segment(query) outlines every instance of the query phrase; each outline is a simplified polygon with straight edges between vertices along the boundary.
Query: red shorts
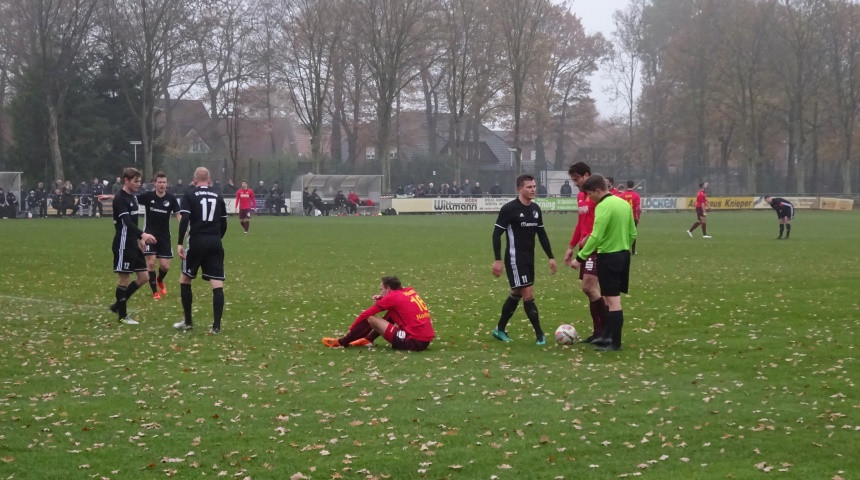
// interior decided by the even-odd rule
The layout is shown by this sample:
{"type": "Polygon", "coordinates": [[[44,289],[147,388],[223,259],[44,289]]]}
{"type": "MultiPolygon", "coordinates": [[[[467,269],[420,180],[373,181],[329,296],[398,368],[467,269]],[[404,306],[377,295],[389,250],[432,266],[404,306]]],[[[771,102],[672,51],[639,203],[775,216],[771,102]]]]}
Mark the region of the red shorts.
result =
{"type": "Polygon", "coordinates": [[[395,323],[389,323],[383,336],[385,340],[392,344],[392,349],[399,350],[422,351],[429,347],[430,342],[415,339],[408,335],[405,331],[400,329],[395,323]]]}
{"type": "Polygon", "coordinates": [[[598,275],[597,259],[597,253],[595,252],[590,255],[581,265],[579,271],[579,278],[583,279],[584,275],[588,274],[596,276],[598,275]]]}
{"type": "Polygon", "coordinates": [[[239,212],[239,219],[242,220],[249,219],[251,216],[251,209],[240,209],[239,212]]]}

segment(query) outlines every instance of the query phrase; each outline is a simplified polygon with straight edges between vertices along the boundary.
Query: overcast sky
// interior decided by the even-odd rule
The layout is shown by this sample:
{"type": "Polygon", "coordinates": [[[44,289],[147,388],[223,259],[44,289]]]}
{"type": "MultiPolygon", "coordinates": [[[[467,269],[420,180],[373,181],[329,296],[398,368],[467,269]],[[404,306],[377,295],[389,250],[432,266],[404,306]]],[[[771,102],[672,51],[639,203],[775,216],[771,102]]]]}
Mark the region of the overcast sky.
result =
{"type": "MultiPolygon", "coordinates": [[[[627,6],[629,0],[574,0],[572,7],[573,12],[581,18],[583,26],[588,34],[598,32],[602,33],[607,40],[611,42],[611,35],[614,28],[612,16],[616,10],[623,9],[627,6]]],[[[604,78],[606,74],[605,70],[601,70],[591,77],[592,89],[592,95],[596,100],[597,109],[602,117],[609,117],[616,113],[617,108],[603,91],[610,83],[604,78]]]]}

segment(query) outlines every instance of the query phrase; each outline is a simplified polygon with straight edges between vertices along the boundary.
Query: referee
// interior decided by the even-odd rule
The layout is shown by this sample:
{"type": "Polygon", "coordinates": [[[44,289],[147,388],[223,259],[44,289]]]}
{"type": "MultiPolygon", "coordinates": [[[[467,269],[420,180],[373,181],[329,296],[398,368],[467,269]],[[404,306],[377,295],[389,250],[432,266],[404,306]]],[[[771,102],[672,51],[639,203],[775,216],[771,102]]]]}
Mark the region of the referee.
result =
{"type": "Polygon", "coordinates": [[[790,223],[794,216],[794,205],[786,199],[778,197],[772,197],[768,195],[764,199],[776,212],[779,222],[779,233],[778,240],[783,238],[783,233],[785,233],[785,240],[789,239],[791,228],[791,223],[790,223]]]}
{"type": "Polygon", "coordinates": [[[516,309],[520,300],[524,302],[524,309],[535,331],[537,345],[542,345],[546,343],[545,335],[541,328],[538,310],[533,298],[535,235],[539,238],[542,248],[548,257],[551,273],[556,273],[556,265],[548,237],[544,229],[542,212],[539,206],[532,201],[536,194],[536,183],[532,175],[520,175],[516,181],[518,197],[504,205],[500,210],[492,236],[493,251],[495,258],[492,268],[492,274],[499,278],[502,272],[501,237],[504,233],[508,239],[504,257],[504,264],[511,290],[509,295],[502,307],[502,312],[496,329],[492,330],[492,335],[499,340],[505,342],[512,341],[506,333],[506,326],[516,309]]]}
{"type": "Polygon", "coordinates": [[[598,265],[598,282],[608,311],[603,335],[591,342],[598,346],[598,350],[620,350],[623,321],[623,313],[620,294],[628,291],[631,257],[630,248],[637,234],[632,210],[626,201],[613,195],[609,191],[604,177],[595,173],[583,184],[582,190],[596,202],[594,225],[592,232],[585,244],[571,263],[572,268],[577,269],[593,252],[597,251],[598,265]]]}

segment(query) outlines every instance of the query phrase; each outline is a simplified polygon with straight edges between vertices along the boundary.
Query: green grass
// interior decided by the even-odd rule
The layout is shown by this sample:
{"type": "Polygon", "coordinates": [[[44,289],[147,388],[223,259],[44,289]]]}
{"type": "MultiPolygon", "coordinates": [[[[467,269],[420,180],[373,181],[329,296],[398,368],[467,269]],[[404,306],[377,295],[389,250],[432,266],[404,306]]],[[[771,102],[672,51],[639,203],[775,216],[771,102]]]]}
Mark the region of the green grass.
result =
{"type": "MultiPolygon", "coordinates": [[[[120,326],[107,310],[116,280],[110,269],[112,226],[108,219],[0,221],[0,478],[159,478],[163,477],[296,478],[568,479],[637,476],[644,478],[860,478],[857,371],[860,214],[800,211],[790,241],[774,241],[778,227],[772,212],[715,212],[710,215],[711,240],[686,237],[692,214],[648,213],[643,218],[630,295],[625,297],[624,351],[599,354],[586,345],[536,347],[528,321],[520,308],[507,329],[515,341],[504,345],[489,336],[507,291],[507,281],[491,276],[490,237],[494,216],[428,216],[299,218],[253,218],[251,236],[243,237],[234,217],[226,238],[226,310],[222,335],[204,335],[211,313],[211,294],[206,284],[195,280],[195,331],[181,335],[169,326],[181,318],[176,263],[168,279],[169,296],[156,304],[141,290],[128,305],[139,326],[120,326]],[[429,304],[438,336],[427,352],[393,352],[381,338],[374,349],[326,349],[319,338],[341,333],[369,302],[382,274],[397,274],[429,304]]],[[[591,318],[575,272],[563,268],[552,278],[540,252],[535,293],[546,331],[568,322],[587,333],[591,318]]],[[[560,262],[576,216],[558,214],[545,219],[560,262]]]]}

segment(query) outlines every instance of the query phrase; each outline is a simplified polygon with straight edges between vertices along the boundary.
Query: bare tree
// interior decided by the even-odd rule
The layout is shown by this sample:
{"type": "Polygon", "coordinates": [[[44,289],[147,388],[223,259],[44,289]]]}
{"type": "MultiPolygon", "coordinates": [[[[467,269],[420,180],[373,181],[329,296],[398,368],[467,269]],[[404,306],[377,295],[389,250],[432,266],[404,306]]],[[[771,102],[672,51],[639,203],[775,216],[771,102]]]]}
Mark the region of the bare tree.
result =
{"type": "Polygon", "coordinates": [[[323,167],[322,143],[323,127],[327,119],[328,105],[330,99],[331,79],[333,72],[332,63],[335,59],[335,50],[340,44],[340,36],[343,30],[345,16],[338,11],[345,5],[339,0],[291,0],[289,10],[282,25],[284,40],[285,63],[283,75],[289,89],[290,97],[300,121],[311,137],[311,154],[316,173],[322,173],[323,167]]]}
{"type": "Polygon", "coordinates": [[[645,0],[632,0],[624,10],[618,10],[613,15],[615,30],[613,34],[613,53],[609,66],[609,76],[612,81],[612,98],[622,102],[626,110],[625,122],[627,129],[627,157],[631,158],[633,150],[635,111],[637,100],[637,90],[640,80],[641,47],[644,33],[643,12],[645,0]]]}
{"type": "Polygon", "coordinates": [[[347,148],[346,160],[348,164],[354,167],[358,159],[358,142],[361,123],[369,116],[368,111],[373,109],[367,94],[370,78],[370,73],[361,51],[365,47],[358,41],[359,35],[356,27],[348,23],[345,27],[340,46],[337,50],[332,67],[333,95],[331,106],[332,114],[332,155],[338,161],[343,158],[341,150],[341,132],[345,133],[347,148]]]}
{"type": "Polygon", "coordinates": [[[356,8],[355,17],[360,39],[367,47],[363,52],[375,89],[373,93],[376,105],[377,123],[376,153],[383,165],[383,191],[391,192],[391,160],[389,156],[393,103],[400,93],[421,71],[421,63],[425,58],[424,45],[433,32],[433,24],[425,21],[434,6],[432,0],[356,0],[352,3],[356,8]]]}
{"type": "Polygon", "coordinates": [[[64,179],[64,167],[59,140],[59,123],[70,84],[67,80],[75,63],[80,60],[81,52],[90,45],[86,42],[93,28],[93,16],[98,0],[12,0],[12,12],[19,21],[17,25],[22,29],[16,33],[28,40],[28,60],[23,61],[30,66],[38,68],[42,87],[48,122],[48,148],[56,179],[64,179]]]}
{"type": "Polygon", "coordinates": [[[113,43],[120,48],[119,54],[127,55],[129,63],[138,76],[139,85],[123,84],[123,90],[128,104],[139,125],[144,159],[144,176],[148,179],[153,173],[153,147],[156,140],[156,114],[159,100],[169,95],[174,81],[182,85],[182,95],[195,81],[183,78],[184,70],[189,68],[192,61],[188,38],[192,36],[189,6],[185,0],[111,0],[107,29],[108,33],[114,37],[113,43]]]}
{"type": "Polygon", "coordinates": [[[516,151],[516,174],[522,173],[521,150],[520,146],[521,124],[525,87],[533,65],[540,57],[539,49],[544,36],[549,14],[553,11],[551,3],[547,0],[499,0],[497,7],[499,18],[498,29],[505,46],[505,57],[507,61],[511,95],[513,100],[513,140],[516,151]]]}
{"type": "Polygon", "coordinates": [[[853,142],[857,127],[858,116],[860,116],[860,7],[856,3],[843,0],[832,0],[827,2],[828,9],[825,42],[827,49],[830,85],[833,94],[832,99],[842,150],[838,163],[842,182],[842,193],[851,194],[853,190],[852,180],[854,175],[853,168],[857,168],[856,159],[852,159],[853,151],[853,142]]]}

